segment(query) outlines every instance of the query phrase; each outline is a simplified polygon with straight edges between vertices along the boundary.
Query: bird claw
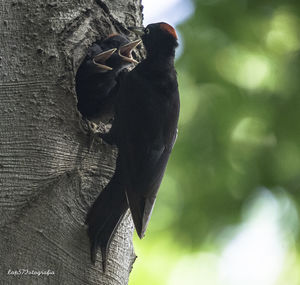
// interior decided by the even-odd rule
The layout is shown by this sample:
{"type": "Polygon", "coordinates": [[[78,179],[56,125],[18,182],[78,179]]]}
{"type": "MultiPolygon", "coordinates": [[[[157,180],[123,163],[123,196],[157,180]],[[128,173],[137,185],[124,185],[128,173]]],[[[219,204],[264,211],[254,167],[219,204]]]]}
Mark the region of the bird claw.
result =
{"type": "Polygon", "coordinates": [[[93,122],[88,120],[89,119],[83,118],[81,124],[84,130],[90,135],[94,135],[98,133],[99,133],[99,125],[98,125],[93,122]]]}
{"type": "Polygon", "coordinates": [[[98,125],[93,122],[88,120],[89,119],[83,118],[81,124],[84,130],[87,134],[89,138],[88,147],[88,152],[92,151],[91,150],[96,136],[99,132],[99,125],[98,125]]]}
{"type": "Polygon", "coordinates": [[[84,117],[81,123],[81,124],[84,130],[87,134],[89,137],[89,145],[88,150],[90,153],[90,149],[91,150],[95,140],[99,141],[99,137],[101,139],[100,142],[103,143],[103,141],[108,144],[111,145],[115,145],[115,141],[113,136],[109,131],[105,133],[102,133],[101,130],[101,124],[99,125],[85,118],[84,117]]]}

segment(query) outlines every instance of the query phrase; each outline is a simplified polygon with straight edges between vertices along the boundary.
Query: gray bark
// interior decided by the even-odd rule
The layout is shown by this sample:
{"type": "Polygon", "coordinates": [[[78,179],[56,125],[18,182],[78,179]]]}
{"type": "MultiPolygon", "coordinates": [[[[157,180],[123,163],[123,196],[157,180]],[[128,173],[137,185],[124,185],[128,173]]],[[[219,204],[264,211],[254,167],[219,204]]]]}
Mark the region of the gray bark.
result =
{"type": "Polygon", "coordinates": [[[0,165],[0,284],[127,284],[130,271],[135,258],[132,243],[133,226],[129,212],[117,231],[110,250],[106,274],[102,274],[100,253],[98,255],[96,265],[91,265],[89,243],[84,222],[87,210],[113,174],[116,154],[116,150],[100,141],[94,142],[89,152],[90,139],[81,126],[81,116],[76,109],[75,78],[76,71],[86,52],[87,48],[96,38],[100,38],[113,32],[122,32],[127,25],[140,25],[142,20],[140,0],[71,0],[33,0],[29,1],[21,0],[6,1],[2,0],[0,4],[0,20],[1,24],[0,41],[0,165]]]}

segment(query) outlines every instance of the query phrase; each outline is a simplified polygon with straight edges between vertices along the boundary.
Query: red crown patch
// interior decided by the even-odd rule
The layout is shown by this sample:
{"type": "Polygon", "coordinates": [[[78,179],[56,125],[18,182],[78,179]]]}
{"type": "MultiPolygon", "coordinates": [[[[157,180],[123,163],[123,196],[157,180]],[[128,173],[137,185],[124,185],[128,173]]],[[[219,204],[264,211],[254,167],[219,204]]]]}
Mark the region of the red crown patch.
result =
{"type": "Polygon", "coordinates": [[[178,39],[175,29],[170,25],[166,23],[161,23],[160,26],[160,28],[164,30],[173,36],[176,40],[178,39]]]}

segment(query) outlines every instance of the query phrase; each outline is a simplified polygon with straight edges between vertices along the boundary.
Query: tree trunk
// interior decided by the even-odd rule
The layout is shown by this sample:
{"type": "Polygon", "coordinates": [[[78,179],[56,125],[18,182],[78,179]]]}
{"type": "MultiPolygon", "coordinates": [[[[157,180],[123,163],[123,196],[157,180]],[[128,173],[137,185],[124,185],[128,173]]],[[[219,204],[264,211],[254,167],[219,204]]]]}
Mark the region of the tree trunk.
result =
{"type": "Polygon", "coordinates": [[[142,24],[141,5],[140,0],[95,0],[35,0],[27,1],[23,0],[1,1],[0,11],[1,26],[0,53],[0,75],[1,79],[0,96],[0,209],[1,213],[0,238],[0,284],[127,284],[130,271],[135,258],[132,243],[133,226],[129,212],[120,226],[112,243],[109,254],[106,274],[102,273],[100,252],[95,267],[90,260],[90,247],[84,222],[87,211],[113,174],[116,154],[116,149],[96,140],[89,151],[90,138],[81,127],[81,117],[76,108],[75,79],[76,70],[92,42],[113,32],[126,33],[125,26],[142,24]]]}

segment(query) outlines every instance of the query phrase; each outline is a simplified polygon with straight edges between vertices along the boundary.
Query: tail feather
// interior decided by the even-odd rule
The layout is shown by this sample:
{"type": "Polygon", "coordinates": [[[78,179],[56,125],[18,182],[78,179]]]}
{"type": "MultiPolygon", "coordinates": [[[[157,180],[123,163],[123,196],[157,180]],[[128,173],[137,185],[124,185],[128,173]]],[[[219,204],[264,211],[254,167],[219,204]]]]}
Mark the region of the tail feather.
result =
{"type": "Polygon", "coordinates": [[[130,203],[130,209],[136,231],[140,239],[142,239],[145,235],[146,230],[154,207],[156,196],[143,197],[129,196],[127,191],[126,193],[128,202],[130,203]]]}
{"type": "Polygon", "coordinates": [[[101,248],[103,269],[105,272],[108,251],[111,241],[118,226],[125,214],[128,208],[128,206],[125,193],[122,186],[118,180],[118,176],[117,171],[112,179],[101,193],[90,209],[87,216],[86,222],[88,226],[88,235],[90,240],[91,248],[91,259],[94,264],[96,260],[97,249],[101,248]]]}

